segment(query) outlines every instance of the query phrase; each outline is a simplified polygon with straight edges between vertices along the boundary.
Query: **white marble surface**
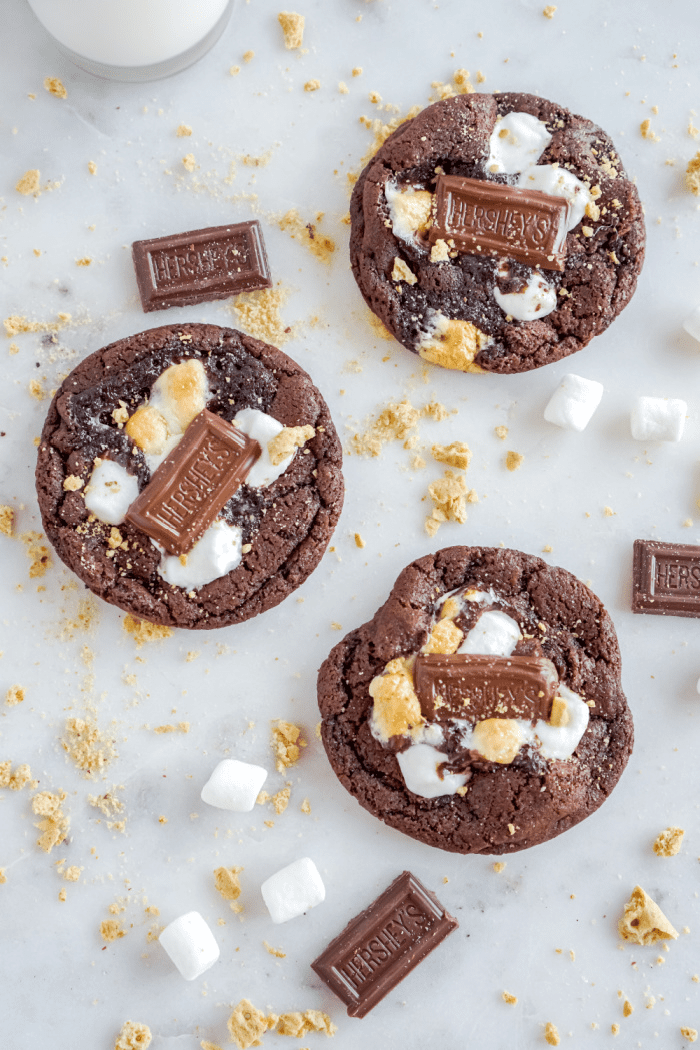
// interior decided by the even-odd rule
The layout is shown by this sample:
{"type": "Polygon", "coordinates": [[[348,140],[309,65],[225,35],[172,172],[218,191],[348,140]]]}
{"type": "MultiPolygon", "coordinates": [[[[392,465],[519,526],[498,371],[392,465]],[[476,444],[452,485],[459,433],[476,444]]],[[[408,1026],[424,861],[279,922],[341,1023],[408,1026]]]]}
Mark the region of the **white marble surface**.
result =
{"type": "MultiPolygon", "coordinates": [[[[699,622],[630,614],[632,540],[638,536],[699,543],[700,348],[680,327],[700,299],[698,202],[683,189],[682,170],[699,145],[685,130],[700,102],[697,2],[560,1],[553,20],[542,17],[543,0],[505,0],[480,6],[459,0],[304,0],[306,53],[285,52],[273,3],[239,1],[225,36],[200,64],[170,80],[139,87],[101,82],[72,68],[54,48],[21,0],[4,0],[0,103],[0,291],[1,312],[47,322],[64,310],[74,317],[53,346],[35,334],[0,341],[0,500],[18,507],[18,532],[40,527],[33,487],[34,443],[48,405],[29,398],[28,381],[39,377],[48,391],[79,358],[113,339],[170,320],[232,321],[224,303],[143,316],[128,250],[133,239],[260,216],[275,278],[290,292],[282,316],[299,331],[285,348],[309,370],[328,400],[342,435],[391,397],[438,398],[459,413],[422,427],[422,442],[466,439],[475,453],[468,477],[481,495],[466,524],[443,526],[437,543],[501,543],[544,555],[590,582],[609,608],[620,634],[624,685],[636,719],[637,747],[620,785],[601,811],[553,843],[510,857],[499,875],[488,858],[447,855],[402,837],[361,810],[336,782],[316,737],[315,673],[337,636],[332,620],[348,631],[374,613],[403,565],[432,548],[422,528],[427,483],[442,472],[434,462],[414,474],[409,452],[389,446],[379,460],[346,459],[346,506],[330,553],[299,593],[257,621],[210,634],[179,634],[138,652],[116,609],[90,601],[93,627],[65,632],[85,595],[61,564],[32,581],[21,541],[0,537],[3,590],[0,696],[15,682],[27,689],[22,705],[0,708],[0,757],[29,763],[44,789],[66,789],[71,841],[48,857],[36,848],[28,790],[0,797],[0,914],[3,1048],[71,1047],[110,1050],[125,1018],[149,1023],[155,1050],[196,1050],[202,1038],[226,1044],[229,1007],[243,997],[275,1010],[325,1008],[337,1023],[336,1050],[473,1046],[516,1049],[544,1046],[543,1024],[556,1022],[564,1046],[608,1046],[612,1022],[621,1024],[620,1047],[681,1048],[680,1026],[700,1027],[698,859],[699,622]],[[356,170],[372,138],[357,118],[378,115],[367,94],[373,90],[404,112],[460,67],[485,73],[484,89],[521,89],[545,95],[603,124],[638,180],[648,219],[648,256],[636,297],[614,326],[575,358],[521,377],[455,376],[431,368],[425,381],[414,357],[374,336],[347,262],[348,171],[356,170]],[[320,949],[405,866],[416,873],[459,919],[460,929],[364,1021],[350,1020],[308,967],[320,949]],[[300,720],[310,742],[294,771],[287,813],[224,814],[200,803],[199,790],[218,760],[231,755],[269,767],[269,791],[283,787],[268,746],[268,722],[277,716],[300,720]],[[146,896],[164,923],[189,910],[200,910],[220,941],[221,960],[196,983],[183,982],[157,943],[147,943],[146,896]],[[306,854],[319,865],[328,898],[304,918],[273,928],[258,889],[271,872],[306,854]],[[682,934],[669,951],[618,946],[616,918],[637,881],[656,899],[682,934]],[[66,718],[92,707],[120,753],[100,779],[85,781],[66,758],[59,743],[66,718]],[[572,370],[606,386],[601,405],[584,434],[568,433],[543,422],[543,408],[564,374],[572,370]],[[629,437],[629,407],[638,394],[686,398],[689,417],[682,442],[644,446],[629,437]],[[269,219],[293,206],[310,222],[318,211],[339,248],[330,266],[322,265],[269,219]],[[125,804],[126,834],[110,832],[86,798],[117,783],[125,804]],[[243,864],[243,918],[233,915],[213,888],[212,869],[243,864]],[[104,948],[97,929],[115,900],[126,900],[127,937],[104,948]],[[680,856],[659,860],[650,849],[656,834],[671,823],[688,831],[680,856]],[[19,197],[13,186],[28,167],[57,186],[37,199],[19,197]],[[189,719],[191,733],[157,736],[145,726],[189,719]],[[54,861],[84,866],[79,884],[61,882],[54,861]],[[62,78],[69,98],[56,100],[41,87],[47,74],[62,78]],[[526,456],[516,474],[503,467],[506,447],[526,456]],[[648,116],[661,141],[643,140],[638,125],[648,116]],[[267,166],[249,167],[238,158],[269,153],[267,166]],[[618,988],[633,1002],[635,1014],[624,1020],[618,988]],[[283,960],[266,954],[263,939],[287,952],[283,960]],[[180,159],[190,151],[199,167],[188,175],[180,159]],[[96,654],[91,672],[80,659],[85,645],[96,654]],[[505,446],[493,434],[498,423],[511,428],[505,446]],[[194,129],[188,140],[174,136],[183,121],[194,129]],[[517,1007],[501,1002],[504,988],[519,997],[517,1007]],[[311,95],[302,86],[314,76],[322,85],[311,95]],[[362,552],[353,545],[356,529],[367,539],[362,552]]],[[[293,1042],[269,1033],[265,1046],[325,1046],[322,1034],[293,1042]]]]}

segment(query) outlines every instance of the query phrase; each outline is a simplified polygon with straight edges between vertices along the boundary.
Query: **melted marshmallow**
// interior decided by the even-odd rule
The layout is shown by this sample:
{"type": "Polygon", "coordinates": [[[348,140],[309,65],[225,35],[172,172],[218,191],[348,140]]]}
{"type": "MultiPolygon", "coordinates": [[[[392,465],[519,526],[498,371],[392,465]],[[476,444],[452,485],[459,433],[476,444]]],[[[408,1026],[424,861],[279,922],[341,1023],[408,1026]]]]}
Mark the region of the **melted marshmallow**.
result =
{"type": "Polygon", "coordinates": [[[544,122],[527,113],[511,112],[497,119],[489,141],[489,154],[486,164],[486,172],[491,173],[517,173],[534,164],[551,141],[552,137],[548,131],[544,122]]]}
{"type": "Polygon", "coordinates": [[[161,560],[158,569],[159,575],[169,583],[189,591],[198,589],[226,574],[238,566],[242,558],[242,529],[237,526],[231,526],[219,518],[205,532],[184,558],[184,564],[180,557],[173,555],[167,555],[159,545],[155,544],[162,552],[161,560]]]}
{"type": "Polygon", "coordinates": [[[511,655],[521,637],[520,629],[517,623],[510,617],[504,613],[496,610],[488,610],[481,614],[457,650],[458,654],[490,655],[506,657],[511,655]]]}
{"type": "Polygon", "coordinates": [[[568,232],[578,225],[584,215],[587,206],[593,199],[587,186],[568,170],[557,165],[538,165],[530,167],[520,173],[517,183],[518,186],[565,198],[570,205],[566,228],[568,232]]]}
{"type": "Polygon", "coordinates": [[[432,798],[456,793],[459,788],[463,787],[467,780],[466,775],[447,772],[441,777],[438,773],[438,766],[447,760],[447,755],[428,744],[414,744],[407,750],[396,755],[406,787],[415,794],[425,798],[432,798]]]}
{"type": "Polygon", "coordinates": [[[579,743],[587,727],[591,711],[583,699],[563,683],[558,686],[557,694],[566,704],[567,721],[565,725],[554,726],[541,720],[536,723],[534,731],[539,739],[540,753],[547,759],[567,759],[572,755],[579,743]]]}
{"type": "Polygon", "coordinates": [[[529,321],[545,317],[557,307],[557,291],[538,271],[533,271],[523,289],[517,292],[502,293],[496,284],[493,289],[493,294],[496,301],[505,314],[521,321],[529,321]]]}
{"type": "Polygon", "coordinates": [[[415,189],[409,186],[398,187],[394,182],[388,181],[385,186],[385,193],[392,225],[392,231],[396,237],[410,243],[414,241],[416,234],[420,231],[425,231],[431,224],[432,194],[426,190],[415,189]]]}
{"type": "Polygon", "coordinates": [[[270,484],[285,471],[294,457],[294,453],[283,459],[278,465],[273,465],[268,450],[268,442],[277,436],[284,428],[283,424],[270,415],[256,409],[246,408],[237,413],[235,418],[234,423],[250,437],[259,443],[261,450],[261,455],[248,473],[245,483],[253,487],[262,487],[270,484]]]}
{"type": "Polygon", "coordinates": [[[95,466],[85,489],[85,505],[88,511],[105,524],[116,525],[123,523],[128,509],[139,493],[138,479],[117,463],[108,459],[103,459],[95,466]]]}

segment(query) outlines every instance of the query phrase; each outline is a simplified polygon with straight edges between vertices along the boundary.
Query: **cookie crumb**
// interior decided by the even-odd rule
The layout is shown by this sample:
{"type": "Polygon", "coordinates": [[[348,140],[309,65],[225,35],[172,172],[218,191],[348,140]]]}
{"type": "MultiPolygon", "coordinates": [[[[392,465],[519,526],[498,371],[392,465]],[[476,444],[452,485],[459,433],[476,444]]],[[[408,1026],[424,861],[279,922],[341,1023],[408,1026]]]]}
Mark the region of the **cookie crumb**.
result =
{"type": "Polygon", "coordinates": [[[233,1010],[227,1021],[228,1030],[232,1040],[240,1050],[247,1050],[252,1046],[258,1045],[260,1039],[268,1029],[273,1029],[278,1020],[278,1016],[274,1014],[266,1016],[247,999],[242,999],[233,1010]]]}
{"type": "Polygon", "coordinates": [[[500,439],[504,441],[508,434],[508,428],[504,425],[497,425],[494,429],[496,436],[500,439]]]}
{"type": "Polygon", "coordinates": [[[5,697],[5,701],[8,706],[14,706],[19,704],[25,700],[25,691],[23,687],[19,685],[12,685],[7,691],[5,697]]]}
{"type": "Polygon", "coordinates": [[[55,97],[62,99],[67,98],[68,92],[60,79],[56,77],[45,77],[43,84],[45,90],[55,97]]]}
{"type": "Polygon", "coordinates": [[[243,60],[246,64],[250,63],[255,56],[255,52],[252,50],[247,50],[243,55],[243,60]]]}
{"type": "Polygon", "coordinates": [[[683,1038],[692,1043],[696,1042],[698,1037],[698,1033],[695,1029],[687,1027],[681,1027],[680,1031],[683,1038]]]}
{"type": "Polygon", "coordinates": [[[495,862],[493,865],[493,871],[496,873],[500,873],[504,870],[506,866],[506,862],[495,862]]]}
{"type": "Polygon", "coordinates": [[[320,262],[329,263],[336,249],[336,245],[332,238],[319,232],[318,225],[323,218],[324,212],[317,212],[315,222],[304,222],[296,208],[292,208],[276,220],[279,227],[283,232],[288,232],[292,238],[299,241],[305,245],[320,262]]]}
{"type": "Polygon", "coordinates": [[[147,1050],[151,1043],[152,1039],[152,1034],[150,1029],[147,1025],[130,1021],[126,1021],[121,1030],[116,1041],[114,1050],[147,1050]]]}
{"type": "Polygon", "coordinates": [[[308,798],[305,798],[302,802],[300,808],[301,812],[307,814],[311,814],[311,808],[310,803],[308,798]]]}
{"type": "Polygon", "coordinates": [[[65,735],[61,741],[62,747],[76,767],[84,773],[86,777],[91,777],[101,770],[117,755],[112,741],[98,727],[94,719],[88,718],[68,718],[65,727],[65,735]]]}
{"type": "Polygon", "coordinates": [[[383,444],[393,440],[406,440],[410,433],[417,425],[420,414],[406,398],[400,403],[390,402],[368,429],[363,433],[354,435],[351,442],[353,451],[359,455],[375,457],[380,455],[383,444]]]}
{"type": "Polygon", "coordinates": [[[700,150],[688,163],[686,168],[685,181],[686,188],[695,195],[700,195],[700,150]]]}
{"type": "Polygon", "coordinates": [[[194,155],[191,153],[187,153],[182,159],[182,163],[185,168],[188,172],[193,172],[196,167],[196,161],[194,155]]]}
{"type": "Polygon", "coordinates": [[[120,921],[113,919],[105,920],[100,924],[100,933],[103,939],[107,943],[112,943],[126,936],[126,931],[124,930],[120,921]]]}
{"type": "Polygon", "coordinates": [[[547,5],[542,12],[543,16],[550,20],[553,19],[554,15],[557,10],[557,6],[553,5],[547,5]]]}
{"type": "Polygon", "coordinates": [[[287,787],[277,792],[271,799],[271,803],[276,813],[280,816],[286,809],[289,802],[291,791],[290,787],[287,787]]]}
{"type": "Polygon", "coordinates": [[[640,886],[636,886],[632,892],[629,900],[625,905],[624,912],[618,923],[618,932],[623,939],[642,945],[650,945],[664,939],[676,939],[679,935],[656,903],[650,898],[640,886]]]}
{"type": "Polygon", "coordinates": [[[356,547],[362,549],[366,547],[366,542],[358,531],[354,535],[354,539],[356,547]]]}
{"type": "Polygon", "coordinates": [[[280,309],[289,295],[285,289],[278,287],[273,289],[244,293],[236,297],[230,308],[236,316],[238,323],[242,325],[248,333],[279,348],[297,334],[297,326],[288,326],[281,318],[280,309]]]}
{"type": "Polygon", "coordinates": [[[502,994],[503,1001],[510,1005],[514,1005],[518,1003],[518,998],[505,990],[502,994]]]}
{"type": "Polygon", "coordinates": [[[507,469],[512,472],[520,468],[524,460],[524,455],[511,450],[506,453],[506,462],[505,464],[507,469]]]}
{"type": "Polygon", "coordinates": [[[94,161],[90,160],[87,165],[89,173],[92,175],[96,175],[98,170],[98,166],[94,161]]]}
{"type": "Polygon", "coordinates": [[[428,486],[428,493],[434,505],[430,515],[426,518],[425,527],[429,536],[434,536],[443,522],[448,521],[455,521],[463,524],[467,519],[466,503],[471,494],[462,475],[455,475],[452,471],[448,470],[441,479],[436,480],[428,486]]]}
{"type": "Polygon", "coordinates": [[[45,852],[50,853],[53,847],[64,841],[70,825],[70,819],[62,812],[62,805],[66,798],[66,792],[53,793],[45,791],[36,794],[32,799],[32,809],[34,814],[43,818],[35,825],[42,833],[36,844],[45,852]]]}
{"type": "Polygon", "coordinates": [[[611,1033],[615,1036],[619,1034],[620,1028],[619,1024],[615,1023],[614,1022],[611,1026],[611,1033]]]}
{"type": "Polygon", "coordinates": [[[300,738],[301,732],[301,727],[283,720],[276,720],[272,722],[271,739],[271,745],[276,758],[276,770],[281,773],[297,762],[300,756],[300,747],[306,746],[306,742],[300,738]]]}
{"type": "Polygon", "coordinates": [[[236,901],[239,897],[242,890],[238,876],[244,869],[240,866],[229,868],[223,866],[214,870],[215,887],[225,901],[236,901]]]}
{"type": "Polygon", "coordinates": [[[286,958],[286,953],[279,949],[275,948],[269,944],[265,939],[263,944],[267,952],[273,956],[279,958],[286,958]]]}
{"type": "Polygon", "coordinates": [[[305,20],[304,16],[294,12],[283,11],[278,13],[278,20],[284,35],[285,48],[289,50],[301,48],[303,41],[303,34],[305,26],[305,20]]]}
{"type": "Polygon", "coordinates": [[[445,405],[437,401],[431,401],[424,406],[421,413],[437,422],[444,421],[450,414],[445,405]]]}
{"type": "Polygon", "coordinates": [[[176,130],[176,137],[188,137],[192,135],[192,126],[185,124],[180,124],[176,130]]]}
{"type": "Polygon", "coordinates": [[[60,902],[66,902],[67,898],[67,893],[65,889],[61,889],[58,894],[58,898],[60,902]]]}
{"type": "Polygon", "coordinates": [[[163,640],[173,635],[173,631],[170,627],[162,625],[157,625],[137,618],[127,613],[122,624],[123,630],[134,638],[137,649],[141,649],[144,644],[163,640]]]}
{"type": "Polygon", "coordinates": [[[321,86],[320,79],[314,78],[307,81],[304,85],[304,91],[309,93],[317,91],[321,86]]]}
{"type": "Polygon", "coordinates": [[[338,85],[338,89],[339,93],[344,94],[348,94],[349,90],[346,83],[343,81],[339,81],[338,85]]]}
{"type": "Polygon", "coordinates": [[[653,844],[654,853],[658,856],[665,857],[671,857],[676,855],[680,850],[685,832],[684,829],[676,827],[669,827],[660,833],[653,844]]]}
{"type": "Polygon", "coordinates": [[[629,1017],[633,1012],[634,1008],[630,1002],[630,1001],[626,999],[623,1004],[623,1017],[629,1017]]]}
{"type": "Polygon", "coordinates": [[[659,136],[656,135],[651,128],[651,122],[649,117],[640,124],[640,132],[643,138],[650,141],[659,141],[659,136]]]}
{"type": "Polygon", "coordinates": [[[546,1022],[544,1034],[546,1043],[552,1046],[558,1046],[560,1043],[560,1036],[557,1027],[551,1022],[546,1022]]]}
{"type": "Polygon", "coordinates": [[[316,1010],[307,1010],[303,1012],[290,1012],[280,1016],[275,1029],[278,1034],[300,1038],[309,1032],[325,1032],[327,1036],[332,1036],[338,1030],[328,1015],[316,1010]]]}
{"type": "Polygon", "coordinates": [[[84,868],[76,865],[72,865],[65,870],[63,874],[64,881],[75,882],[79,881],[80,875],[84,868]]]}

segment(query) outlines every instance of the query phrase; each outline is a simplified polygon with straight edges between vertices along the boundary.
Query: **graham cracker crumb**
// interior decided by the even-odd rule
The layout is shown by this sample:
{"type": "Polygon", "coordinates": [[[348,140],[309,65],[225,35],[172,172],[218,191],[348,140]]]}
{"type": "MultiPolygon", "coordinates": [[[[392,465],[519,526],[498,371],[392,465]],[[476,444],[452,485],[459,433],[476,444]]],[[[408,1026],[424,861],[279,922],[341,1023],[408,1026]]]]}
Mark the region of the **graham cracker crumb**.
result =
{"type": "Polygon", "coordinates": [[[493,865],[493,869],[495,873],[500,873],[504,870],[506,866],[506,862],[495,862],[493,865]]]}
{"type": "Polygon", "coordinates": [[[28,783],[33,787],[37,787],[38,781],[32,781],[31,771],[28,764],[21,764],[12,772],[10,761],[0,762],[0,787],[6,787],[11,789],[9,790],[19,791],[28,783]]]}
{"type": "Polygon", "coordinates": [[[298,240],[306,246],[316,258],[325,263],[329,263],[336,248],[335,242],[329,236],[319,233],[317,226],[323,218],[324,212],[317,212],[315,223],[309,222],[304,222],[296,208],[292,208],[276,220],[279,227],[283,232],[288,232],[292,238],[298,240]]]}
{"type": "Polygon", "coordinates": [[[3,320],[3,324],[7,336],[10,337],[23,333],[28,333],[44,331],[57,331],[66,325],[71,321],[71,314],[66,312],[60,312],[58,315],[59,320],[56,322],[40,322],[28,321],[25,315],[11,315],[3,320]]]}
{"type": "Polygon", "coordinates": [[[384,443],[394,440],[405,440],[418,423],[420,413],[412,406],[408,400],[404,399],[401,403],[390,402],[376,420],[364,433],[354,435],[351,442],[353,450],[356,454],[375,457],[379,456],[384,443]]]}
{"type": "Polygon", "coordinates": [[[246,64],[250,63],[255,56],[255,52],[252,50],[247,50],[243,55],[243,60],[246,64]]]}
{"type": "Polygon", "coordinates": [[[700,195],[700,150],[688,163],[686,168],[685,181],[686,188],[695,195],[700,195]]]}
{"type": "Polygon", "coordinates": [[[693,1028],[685,1027],[681,1027],[680,1030],[682,1037],[688,1041],[693,1043],[697,1041],[698,1036],[698,1032],[693,1028]]]}
{"type": "Polygon", "coordinates": [[[300,756],[300,747],[306,746],[306,742],[300,738],[301,727],[283,720],[276,720],[272,722],[271,737],[271,745],[276,758],[276,770],[281,773],[297,762],[300,756]]]}
{"type": "Polygon", "coordinates": [[[65,889],[61,889],[58,894],[58,898],[60,902],[65,902],[67,899],[67,893],[65,889]]]}
{"type": "Polygon", "coordinates": [[[121,1030],[115,1044],[115,1050],[147,1050],[151,1043],[152,1039],[152,1033],[147,1025],[130,1021],[126,1021],[121,1030]]]}
{"type": "Polygon", "coordinates": [[[94,776],[98,770],[102,769],[117,755],[112,740],[106,738],[93,719],[69,718],[66,722],[65,735],[61,742],[64,750],[76,767],[88,777],[94,776]]]}
{"type": "Polygon", "coordinates": [[[185,124],[180,124],[176,130],[176,137],[188,137],[192,135],[192,126],[185,124]]]}
{"type": "Polygon", "coordinates": [[[182,159],[182,163],[185,168],[188,172],[193,172],[196,168],[196,161],[194,155],[191,153],[187,153],[182,159]]]}
{"type": "Polygon", "coordinates": [[[623,1004],[623,1017],[629,1017],[633,1012],[634,1008],[630,1002],[630,1001],[626,999],[623,1004]]]}
{"type": "Polygon", "coordinates": [[[268,443],[268,451],[273,467],[278,465],[294,453],[295,449],[303,447],[305,443],[315,436],[315,429],[309,425],[291,427],[285,427],[273,438],[268,443]]]}
{"type": "Polygon", "coordinates": [[[354,535],[354,539],[356,547],[362,549],[366,547],[366,542],[358,531],[354,535]]]}
{"type": "Polygon", "coordinates": [[[285,48],[289,50],[301,48],[303,41],[303,35],[305,24],[305,20],[304,16],[293,12],[283,11],[278,13],[278,20],[284,35],[285,48]]]}
{"type": "Polygon", "coordinates": [[[278,1017],[273,1014],[266,1016],[260,1011],[247,999],[242,999],[234,1009],[227,1021],[227,1025],[231,1038],[240,1050],[248,1050],[249,1047],[259,1045],[260,1038],[277,1023],[278,1017]]]}
{"type": "Polygon", "coordinates": [[[518,1001],[517,997],[506,991],[505,990],[502,994],[503,1001],[510,1005],[515,1005],[518,1001]]]}
{"type": "Polygon", "coordinates": [[[234,65],[229,68],[229,74],[232,76],[236,76],[240,73],[240,69],[241,67],[237,65],[234,65]]]}
{"type": "Polygon", "coordinates": [[[122,623],[123,630],[134,638],[137,649],[141,649],[144,644],[159,641],[172,636],[173,632],[172,628],[165,626],[153,624],[147,621],[141,620],[127,613],[122,623]]]}
{"type": "Polygon", "coordinates": [[[408,265],[404,260],[397,256],[395,257],[392,272],[392,279],[395,283],[404,282],[412,286],[417,283],[417,278],[408,265]]]}
{"type": "Polygon", "coordinates": [[[20,540],[24,543],[27,555],[30,560],[29,577],[32,579],[43,577],[48,569],[52,567],[53,563],[47,546],[41,542],[45,538],[41,533],[34,531],[29,531],[20,535],[20,540]]]}
{"type": "Polygon", "coordinates": [[[605,506],[604,509],[604,515],[607,517],[611,517],[616,515],[616,512],[609,506],[605,506]]]}
{"type": "Polygon", "coordinates": [[[558,1046],[560,1043],[560,1036],[557,1027],[551,1022],[546,1022],[544,1033],[546,1043],[553,1046],[558,1046]]]}
{"type": "Polygon", "coordinates": [[[65,870],[63,877],[65,881],[76,882],[79,880],[81,872],[83,871],[83,867],[72,865],[65,870]]]}
{"type": "Polygon", "coordinates": [[[279,949],[273,947],[264,939],[263,944],[266,949],[268,953],[275,957],[280,958],[286,958],[286,953],[279,949]]]}
{"type": "Polygon", "coordinates": [[[55,77],[45,77],[43,84],[45,90],[55,97],[62,99],[67,98],[67,90],[59,78],[55,77]]]}
{"type": "Polygon", "coordinates": [[[88,170],[91,175],[96,175],[98,170],[98,165],[92,160],[88,162],[88,170]]]}
{"type": "Polygon", "coordinates": [[[545,17],[549,19],[553,19],[554,15],[557,10],[557,6],[553,5],[548,5],[543,9],[542,13],[545,17]]]}
{"type": "Polygon", "coordinates": [[[84,483],[83,479],[75,475],[71,474],[64,479],[63,488],[66,491],[78,491],[83,487],[84,483]]]}
{"type": "Polygon", "coordinates": [[[339,93],[344,94],[348,94],[349,90],[346,83],[343,81],[339,81],[338,85],[338,89],[339,93]]]}
{"type": "Polygon", "coordinates": [[[321,85],[320,80],[316,78],[308,80],[304,85],[304,92],[313,92],[320,89],[321,85]]]}
{"type": "Polygon", "coordinates": [[[63,841],[69,829],[70,819],[62,812],[62,805],[66,797],[66,793],[62,791],[55,794],[45,791],[37,794],[32,798],[32,809],[34,814],[43,818],[34,825],[43,833],[37,841],[37,845],[45,852],[49,853],[53,847],[63,841]]]}
{"type": "Polygon", "coordinates": [[[302,802],[300,808],[301,812],[305,814],[311,814],[311,808],[310,803],[308,798],[305,798],[302,802]]]}
{"type": "Polygon", "coordinates": [[[446,521],[455,521],[463,524],[467,519],[466,501],[473,502],[472,494],[475,490],[468,490],[464,477],[447,470],[442,478],[435,481],[428,486],[428,494],[435,505],[425,523],[426,530],[430,536],[434,536],[442,523],[446,521]]]}
{"type": "Polygon", "coordinates": [[[328,1015],[316,1010],[308,1010],[303,1013],[299,1012],[290,1012],[280,1016],[276,1028],[278,1034],[300,1038],[309,1032],[325,1032],[327,1036],[332,1036],[338,1030],[328,1015]]]}
{"type": "Polygon", "coordinates": [[[506,453],[506,462],[505,464],[507,469],[512,472],[520,468],[520,467],[524,461],[524,455],[511,450],[506,453]]]}
{"type": "Polygon", "coordinates": [[[278,792],[272,797],[271,802],[274,809],[277,814],[280,815],[286,810],[289,802],[291,790],[288,786],[278,792]]]}
{"type": "Polygon", "coordinates": [[[619,1024],[615,1023],[614,1022],[611,1026],[611,1033],[615,1036],[619,1034],[620,1028],[619,1024]]]}
{"type": "Polygon", "coordinates": [[[624,912],[618,923],[618,932],[623,939],[642,945],[650,945],[664,939],[676,939],[678,934],[656,903],[650,898],[640,886],[636,886],[624,908],[624,912]]]}
{"type": "Polygon", "coordinates": [[[646,118],[640,125],[640,131],[643,138],[652,141],[659,141],[659,137],[652,131],[650,118],[646,118]]]}
{"type": "Polygon", "coordinates": [[[225,901],[236,901],[239,897],[241,893],[241,886],[238,876],[244,869],[240,866],[228,868],[222,866],[214,870],[215,887],[225,901]]]}
{"type": "Polygon", "coordinates": [[[431,401],[424,406],[421,413],[437,422],[444,421],[450,414],[445,405],[437,401],[431,401]]]}
{"type": "Polygon", "coordinates": [[[280,317],[280,308],[288,297],[288,291],[280,287],[271,289],[245,293],[237,297],[231,304],[230,308],[237,318],[238,322],[248,333],[261,340],[280,347],[296,335],[298,326],[287,326],[280,317]]]}
{"type": "Polygon", "coordinates": [[[37,197],[41,194],[40,183],[40,173],[39,169],[30,169],[20,178],[15,187],[16,191],[23,195],[32,195],[37,197]]]}
{"type": "Polygon", "coordinates": [[[447,446],[438,444],[434,444],[431,450],[433,458],[438,461],[457,468],[465,470],[467,469],[472,458],[472,454],[468,446],[465,442],[455,441],[447,446]]]}
{"type": "Polygon", "coordinates": [[[439,262],[446,262],[450,260],[449,248],[445,240],[438,238],[432,246],[430,254],[430,261],[434,263],[439,262]]]}
{"type": "Polygon", "coordinates": [[[363,71],[363,67],[354,67],[352,70],[352,75],[353,77],[357,77],[361,75],[363,71]]]}
{"type": "Polygon", "coordinates": [[[167,734],[176,732],[189,733],[190,729],[190,722],[181,722],[176,725],[174,724],[166,724],[154,727],[153,731],[158,734],[167,734]]]}
{"type": "Polygon", "coordinates": [[[7,881],[4,868],[0,868],[0,884],[5,884],[7,881]]]}
{"type": "Polygon", "coordinates": [[[86,267],[92,264],[92,260],[90,257],[83,257],[76,260],[76,265],[80,267],[86,267]]]}
{"type": "Polygon", "coordinates": [[[7,691],[5,697],[5,701],[8,706],[14,706],[19,704],[25,700],[25,691],[23,687],[19,685],[12,685],[7,691]]]}
{"type": "Polygon", "coordinates": [[[676,855],[680,850],[685,832],[684,829],[676,827],[668,827],[659,834],[653,845],[654,852],[657,856],[666,857],[671,857],[676,855]]]}
{"type": "Polygon", "coordinates": [[[119,800],[115,793],[118,787],[114,786],[111,791],[108,791],[101,795],[88,795],[88,801],[91,806],[98,809],[107,817],[112,816],[124,810],[124,804],[119,800]]]}
{"type": "Polygon", "coordinates": [[[36,379],[31,379],[28,385],[28,389],[31,397],[32,397],[36,400],[43,400],[45,396],[45,391],[40,381],[36,379]]]}

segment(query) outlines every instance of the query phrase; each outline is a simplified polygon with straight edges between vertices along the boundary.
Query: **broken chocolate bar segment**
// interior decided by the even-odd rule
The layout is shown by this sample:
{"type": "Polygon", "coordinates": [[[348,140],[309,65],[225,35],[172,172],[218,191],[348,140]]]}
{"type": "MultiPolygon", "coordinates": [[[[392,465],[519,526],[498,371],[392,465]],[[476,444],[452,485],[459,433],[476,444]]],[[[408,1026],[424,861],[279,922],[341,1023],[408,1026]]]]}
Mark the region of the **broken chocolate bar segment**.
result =
{"type": "Polygon", "coordinates": [[[444,655],[438,654],[426,654],[417,656],[414,671],[414,685],[423,716],[431,722],[459,718],[475,721],[497,717],[548,721],[552,703],[558,683],[558,676],[553,664],[548,659],[525,656],[511,656],[507,657],[465,654],[444,655]]]}
{"type": "Polygon", "coordinates": [[[145,312],[225,298],[243,292],[268,288],[272,285],[265,247],[259,222],[252,220],[231,225],[207,228],[133,243],[132,254],[141,301],[145,312]]]}
{"type": "Polygon", "coordinates": [[[178,444],[159,466],[150,481],[131,505],[126,515],[126,520],[162,545],[169,554],[180,555],[188,553],[212,522],[225,504],[244,481],[261,452],[259,443],[222,418],[205,409],[195,417],[178,444]]]}
{"type": "Polygon", "coordinates": [[[512,258],[532,266],[561,271],[565,266],[567,223],[570,207],[567,199],[541,192],[483,180],[442,175],[437,178],[436,197],[436,219],[428,234],[432,244],[440,238],[463,252],[512,258]]]}
{"type": "Polygon", "coordinates": [[[700,618],[700,547],[696,546],[639,539],[634,541],[632,612],[700,618]]]}
{"type": "Polygon", "coordinates": [[[346,1005],[348,1016],[363,1017],[383,998],[450,933],[459,926],[457,921],[446,912],[433,893],[426,888],[409,871],[404,871],[367,909],[350,922],[311,965],[314,971],[346,1005]]]}

